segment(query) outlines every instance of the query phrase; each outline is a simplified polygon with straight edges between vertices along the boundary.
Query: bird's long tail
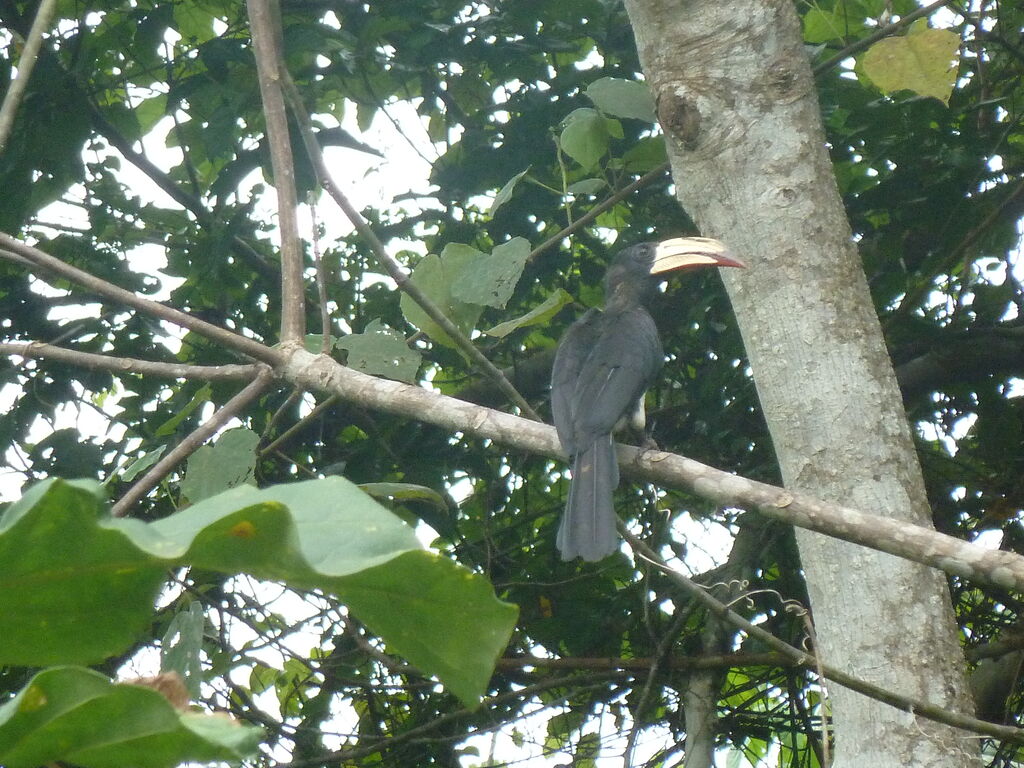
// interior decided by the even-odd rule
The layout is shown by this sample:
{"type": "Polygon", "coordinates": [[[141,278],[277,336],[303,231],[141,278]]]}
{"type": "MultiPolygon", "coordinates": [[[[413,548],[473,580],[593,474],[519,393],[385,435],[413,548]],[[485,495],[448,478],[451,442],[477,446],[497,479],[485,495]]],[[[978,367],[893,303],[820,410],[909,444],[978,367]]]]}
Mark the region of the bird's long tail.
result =
{"type": "Polygon", "coordinates": [[[564,561],[579,557],[587,561],[597,561],[614,552],[619,543],[612,493],[619,483],[619,473],[615,450],[611,435],[600,437],[574,457],[572,468],[572,480],[566,505],[557,534],[556,544],[564,561]]]}

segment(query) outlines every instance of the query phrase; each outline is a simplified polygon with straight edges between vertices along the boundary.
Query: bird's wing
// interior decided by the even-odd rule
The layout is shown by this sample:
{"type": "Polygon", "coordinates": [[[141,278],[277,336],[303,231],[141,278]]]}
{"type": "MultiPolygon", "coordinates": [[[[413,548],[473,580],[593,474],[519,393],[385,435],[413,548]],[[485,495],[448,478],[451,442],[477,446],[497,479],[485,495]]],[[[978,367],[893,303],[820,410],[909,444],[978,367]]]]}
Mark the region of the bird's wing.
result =
{"type": "Polygon", "coordinates": [[[576,454],[575,431],[575,399],[580,373],[596,340],[601,312],[595,309],[591,309],[572,325],[563,336],[556,353],[552,369],[551,392],[551,405],[554,422],[561,446],[572,456],[576,454]]]}
{"type": "Polygon", "coordinates": [[[610,433],[621,419],[629,413],[651,383],[663,364],[663,352],[653,320],[644,308],[636,308],[626,312],[602,315],[599,329],[593,338],[593,343],[577,377],[577,385],[573,396],[575,440],[583,448],[599,436],[610,433]]]}

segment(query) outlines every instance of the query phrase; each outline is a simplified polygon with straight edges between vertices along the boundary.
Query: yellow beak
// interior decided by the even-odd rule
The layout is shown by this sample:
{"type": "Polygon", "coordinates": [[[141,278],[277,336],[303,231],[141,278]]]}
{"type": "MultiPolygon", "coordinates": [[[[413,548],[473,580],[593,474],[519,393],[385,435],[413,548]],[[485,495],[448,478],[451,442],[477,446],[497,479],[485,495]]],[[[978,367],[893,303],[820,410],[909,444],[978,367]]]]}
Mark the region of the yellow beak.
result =
{"type": "Polygon", "coordinates": [[[731,255],[723,243],[715,239],[699,237],[672,238],[656,245],[655,259],[650,271],[651,275],[693,267],[707,266],[734,267],[745,268],[745,264],[731,255]]]}

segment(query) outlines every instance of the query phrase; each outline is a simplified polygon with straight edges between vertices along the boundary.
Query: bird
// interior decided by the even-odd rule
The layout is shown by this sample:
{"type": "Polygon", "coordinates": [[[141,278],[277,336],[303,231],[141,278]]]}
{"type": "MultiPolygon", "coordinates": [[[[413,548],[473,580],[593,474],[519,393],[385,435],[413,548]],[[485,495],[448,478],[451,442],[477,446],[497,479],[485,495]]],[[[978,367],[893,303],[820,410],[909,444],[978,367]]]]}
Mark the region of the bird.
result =
{"type": "Polygon", "coordinates": [[[612,434],[627,425],[641,434],[645,429],[644,395],[664,364],[664,355],[657,329],[647,307],[662,281],[671,273],[704,266],[745,267],[719,240],[700,237],[681,237],[658,242],[644,242],[621,250],[610,263],[605,276],[605,310],[591,308],[563,334],[552,365],[551,408],[559,442],[571,461],[571,483],[555,541],[563,560],[599,561],[615,551],[619,543],[612,495],[619,482],[619,470],[612,434]]]}

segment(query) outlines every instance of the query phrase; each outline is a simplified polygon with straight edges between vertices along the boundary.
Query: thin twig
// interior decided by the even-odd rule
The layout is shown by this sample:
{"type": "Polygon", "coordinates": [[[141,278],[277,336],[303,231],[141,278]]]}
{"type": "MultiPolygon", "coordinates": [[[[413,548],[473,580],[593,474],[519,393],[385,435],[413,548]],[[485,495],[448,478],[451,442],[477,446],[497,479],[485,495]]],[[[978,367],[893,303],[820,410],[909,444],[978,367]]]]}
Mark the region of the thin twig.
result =
{"type": "Polygon", "coordinates": [[[191,454],[230,420],[238,416],[250,403],[261,395],[272,383],[274,379],[272,371],[269,367],[260,366],[256,378],[214,413],[212,417],[201,425],[164,456],[111,507],[111,515],[115,517],[123,517],[134,504],[140,500],[166,476],[178,463],[191,454]]]}
{"type": "Polygon", "coordinates": [[[5,149],[19,107],[41,48],[43,33],[49,28],[56,5],[56,0],[41,0],[17,65],[17,74],[8,89],[0,110],[0,154],[5,149]]]}
{"type": "Polygon", "coordinates": [[[51,359],[95,370],[107,370],[112,372],[174,378],[212,380],[251,380],[259,367],[255,365],[232,365],[208,366],[159,362],[84,352],[41,342],[12,342],[0,344],[0,355],[15,355],[30,359],[51,359]]]}
{"type": "Polygon", "coordinates": [[[1016,727],[1000,725],[948,710],[942,707],[891,691],[856,677],[830,665],[815,660],[814,655],[790,645],[731,610],[686,576],[672,568],[653,550],[620,523],[619,528],[638,558],[645,559],[659,567],[667,578],[689,595],[703,604],[714,614],[770,648],[811,669],[820,669],[825,678],[854,691],[897,708],[949,726],[978,733],[1019,744],[1024,744],[1024,730],[1016,727]]]}
{"type": "Polygon", "coordinates": [[[304,395],[306,391],[296,387],[291,391],[286,399],[275,410],[270,419],[266,424],[261,435],[261,441],[265,439],[273,433],[279,421],[285,416],[286,412],[294,406],[304,395]]]}
{"type": "MultiPolygon", "coordinates": [[[[728,653],[675,656],[622,658],[614,657],[582,657],[540,658],[528,655],[505,657],[498,659],[495,669],[508,671],[521,670],[525,668],[558,669],[617,670],[635,672],[644,672],[656,668],[678,671],[756,667],[776,667],[783,668],[796,666],[791,658],[776,652],[728,653]]],[[[673,633],[666,633],[665,638],[671,638],[673,633]]],[[[660,645],[656,653],[661,651],[660,645]]]]}
{"type": "Polygon", "coordinates": [[[307,414],[286,430],[272,442],[259,450],[261,454],[266,454],[276,450],[295,435],[313,423],[319,418],[321,414],[329,410],[341,399],[337,395],[333,395],[328,397],[322,402],[317,405],[307,414]]]}
{"type": "Polygon", "coordinates": [[[317,209],[315,203],[311,201],[309,207],[311,215],[312,235],[312,248],[316,274],[316,286],[320,313],[322,338],[321,349],[321,354],[330,354],[332,348],[331,339],[331,325],[328,307],[327,280],[326,271],[321,252],[318,225],[317,209]]]}
{"type": "Polygon", "coordinates": [[[527,262],[531,261],[541,253],[560,242],[574,232],[595,220],[599,215],[644,186],[661,177],[670,167],[670,163],[666,161],[599,203],[581,217],[562,229],[533,250],[527,257],[527,262]]]}
{"type": "Polygon", "coordinates": [[[691,602],[680,610],[678,604],[670,627],[660,640],[651,658],[643,686],[639,697],[632,711],[637,715],[630,730],[624,751],[623,764],[624,768],[631,768],[636,742],[643,723],[639,715],[646,709],[654,688],[654,682],[663,667],[668,666],[669,659],[668,655],[679,634],[693,612],[695,604],[691,602]]]}

